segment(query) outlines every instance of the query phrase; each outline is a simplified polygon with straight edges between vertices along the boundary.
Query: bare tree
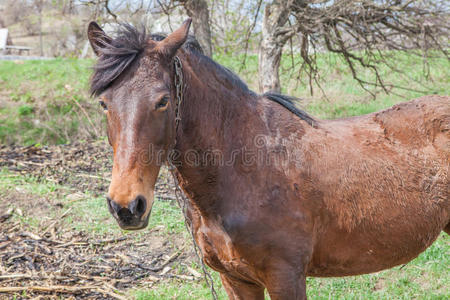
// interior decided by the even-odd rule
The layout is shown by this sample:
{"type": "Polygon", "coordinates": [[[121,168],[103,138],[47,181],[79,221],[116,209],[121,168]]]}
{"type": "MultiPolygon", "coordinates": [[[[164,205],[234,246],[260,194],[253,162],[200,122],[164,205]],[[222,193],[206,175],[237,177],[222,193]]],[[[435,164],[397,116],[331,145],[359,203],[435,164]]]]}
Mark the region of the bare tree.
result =
{"type": "Polygon", "coordinates": [[[272,91],[279,92],[281,87],[279,77],[279,70],[282,52],[283,47],[289,38],[294,35],[295,31],[289,26],[288,22],[294,2],[294,0],[275,0],[265,6],[262,28],[262,38],[259,55],[259,64],[258,68],[259,78],[259,88],[261,92],[272,91]]]}
{"type": "Polygon", "coordinates": [[[78,0],[81,4],[86,6],[92,8],[92,12],[93,16],[92,15],[91,19],[97,19],[104,14],[111,16],[117,23],[119,20],[118,16],[110,7],[110,0],[78,0]]]}
{"type": "Polygon", "coordinates": [[[74,4],[75,0],[56,0],[58,1],[54,1],[58,4],[61,11],[61,13],[63,16],[67,14],[69,15],[73,13],[74,13],[74,8],[75,8],[74,4]]]}
{"type": "Polygon", "coordinates": [[[35,0],[34,3],[35,6],[38,12],[39,32],[39,40],[40,56],[42,56],[44,55],[43,48],[43,41],[42,22],[42,12],[44,5],[44,1],[42,0],[35,0]]]}
{"type": "Polygon", "coordinates": [[[209,11],[207,2],[204,0],[178,0],[184,7],[189,17],[191,17],[193,22],[194,32],[196,37],[203,49],[205,55],[211,57],[212,55],[211,32],[210,28],[209,11]]]}
{"type": "Polygon", "coordinates": [[[385,50],[398,50],[419,53],[425,60],[433,49],[448,57],[447,53],[449,30],[449,7],[444,0],[427,1],[415,0],[390,0],[374,1],[362,0],[358,1],[350,0],[324,0],[312,1],[290,0],[288,1],[274,1],[266,6],[263,25],[263,38],[260,54],[260,90],[280,90],[278,75],[278,71],[282,48],[288,39],[294,36],[298,36],[300,41],[300,54],[303,60],[301,71],[306,71],[311,82],[318,80],[318,72],[315,53],[319,51],[330,51],[343,57],[355,80],[364,88],[369,91],[368,86],[381,87],[384,91],[388,92],[392,89],[391,85],[384,83],[379,71],[380,66],[389,66],[393,71],[401,72],[388,58],[390,52],[385,50]],[[358,73],[358,68],[366,68],[372,71],[375,79],[371,81],[364,79],[358,73]],[[292,25],[286,26],[290,20],[292,25]]]}
{"type": "Polygon", "coordinates": [[[230,54],[241,53],[243,49],[245,54],[250,47],[254,46],[254,38],[255,34],[251,35],[257,24],[259,13],[263,0],[248,1],[246,0],[210,0],[210,23],[212,35],[212,42],[214,51],[230,54]]]}

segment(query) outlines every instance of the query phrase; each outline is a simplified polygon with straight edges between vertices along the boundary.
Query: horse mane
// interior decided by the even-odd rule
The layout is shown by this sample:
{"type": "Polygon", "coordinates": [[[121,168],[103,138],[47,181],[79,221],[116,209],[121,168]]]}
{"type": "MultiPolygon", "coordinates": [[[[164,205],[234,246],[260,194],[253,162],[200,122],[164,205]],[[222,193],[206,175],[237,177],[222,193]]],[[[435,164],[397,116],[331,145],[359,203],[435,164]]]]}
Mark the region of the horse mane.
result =
{"type": "MultiPolygon", "coordinates": [[[[94,72],[91,79],[91,83],[90,92],[92,96],[98,96],[110,86],[114,80],[118,78],[138,57],[146,48],[148,40],[160,41],[167,37],[165,33],[147,34],[144,26],[140,29],[129,24],[121,24],[118,29],[115,35],[116,37],[104,43],[102,52],[94,68],[94,72]]],[[[194,36],[189,35],[182,47],[190,53],[198,55],[203,61],[208,63],[236,86],[245,91],[253,93],[249,89],[247,85],[231,70],[219,64],[207,56],[203,55],[203,51],[199,43],[194,36]]],[[[279,104],[287,109],[313,127],[315,120],[304,111],[296,107],[294,103],[297,98],[276,93],[268,92],[262,95],[270,100],[279,104]]]]}
{"type": "Polygon", "coordinates": [[[299,99],[295,97],[280,94],[272,92],[267,92],[262,95],[265,97],[272,101],[273,101],[281,105],[290,111],[301,119],[307,122],[310,126],[315,127],[316,122],[315,119],[308,114],[304,111],[300,109],[295,106],[294,101],[298,101],[299,99]]]}

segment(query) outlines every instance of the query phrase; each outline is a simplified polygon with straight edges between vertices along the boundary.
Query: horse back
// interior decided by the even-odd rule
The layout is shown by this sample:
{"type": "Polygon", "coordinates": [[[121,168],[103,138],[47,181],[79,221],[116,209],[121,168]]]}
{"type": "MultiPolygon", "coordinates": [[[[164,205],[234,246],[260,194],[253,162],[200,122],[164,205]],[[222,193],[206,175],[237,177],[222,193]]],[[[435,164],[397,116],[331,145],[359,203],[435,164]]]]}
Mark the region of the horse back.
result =
{"type": "Polygon", "coordinates": [[[407,102],[398,104],[388,109],[374,114],[372,119],[383,129],[384,137],[393,143],[397,143],[409,148],[426,148],[432,145],[438,152],[443,157],[448,159],[450,152],[450,97],[433,95],[434,96],[426,96],[407,102]]]}

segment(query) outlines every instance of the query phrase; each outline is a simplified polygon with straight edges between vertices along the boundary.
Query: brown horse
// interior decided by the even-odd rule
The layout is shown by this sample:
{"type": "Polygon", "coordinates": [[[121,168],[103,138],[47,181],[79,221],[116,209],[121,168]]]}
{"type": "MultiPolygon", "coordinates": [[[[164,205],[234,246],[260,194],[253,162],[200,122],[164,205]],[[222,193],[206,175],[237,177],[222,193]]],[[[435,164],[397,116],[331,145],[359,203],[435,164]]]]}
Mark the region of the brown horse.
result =
{"type": "Polygon", "coordinates": [[[450,97],[427,96],[369,115],[329,121],[316,119],[295,107],[289,97],[271,93],[260,95],[253,92],[234,74],[202,54],[197,42],[188,35],[190,20],[186,20],[181,27],[168,36],[150,35],[127,25],[115,39],[106,35],[95,22],[89,25],[88,34],[92,47],[99,57],[92,80],[92,93],[98,96],[107,116],[109,141],[114,151],[113,173],[107,201],[111,212],[123,229],[141,229],[147,225],[154,198],[154,187],[160,167],[169,155],[182,188],[189,199],[188,217],[191,221],[195,238],[208,265],[219,272],[224,286],[231,299],[263,299],[265,287],[272,299],[306,299],[305,276],[347,276],[379,271],[410,261],[432,244],[442,230],[449,232],[450,97]]]}

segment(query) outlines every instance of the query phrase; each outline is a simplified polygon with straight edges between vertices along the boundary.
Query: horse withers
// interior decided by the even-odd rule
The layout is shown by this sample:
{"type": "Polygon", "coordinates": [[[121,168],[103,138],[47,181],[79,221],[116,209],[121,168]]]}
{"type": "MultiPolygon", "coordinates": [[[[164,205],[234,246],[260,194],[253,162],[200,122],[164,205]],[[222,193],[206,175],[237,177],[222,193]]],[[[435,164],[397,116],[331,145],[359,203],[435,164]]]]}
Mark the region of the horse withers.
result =
{"type": "Polygon", "coordinates": [[[450,232],[449,187],[450,139],[450,98],[443,96],[427,96],[369,115],[329,121],[316,119],[296,107],[290,97],[273,93],[260,95],[253,92],[233,73],[202,54],[200,46],[188,33],[191,21],[187,20],[181,27],[169,35],[149,35],[125,24],[115,39],[106,35],[96,23],[89,23],[88,34],[91,45],[99,58],[91,81],[91,93],[99,98],[107,116],[108,138],[114,152],[114,162],[107,203],[112,214],[123,229],[141,229],[147,225],[154,199],[154,189],[161,164],[169,160],[188,199],[187,216],[192,224],[193,234],[206,263],[219,273],[230,299],[264,299],[265,288],[272,299],[306,299],[305,276],[345,276],[374,272],[408,262],[429,247],[442,231],[450,232]]]}

